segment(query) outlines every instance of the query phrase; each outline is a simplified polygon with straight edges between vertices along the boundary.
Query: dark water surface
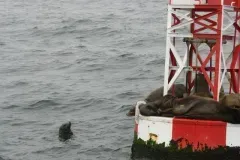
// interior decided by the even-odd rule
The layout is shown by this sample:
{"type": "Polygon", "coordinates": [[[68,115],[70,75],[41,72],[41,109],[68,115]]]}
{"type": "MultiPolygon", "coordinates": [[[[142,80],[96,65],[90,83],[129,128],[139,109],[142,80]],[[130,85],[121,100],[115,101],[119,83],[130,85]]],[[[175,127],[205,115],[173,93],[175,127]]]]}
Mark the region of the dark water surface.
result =
{"type": "Polygon", "coordinates": [[[130,159],[134,123],[133,118],[126,117],[126,113],[132,104],[146,96],[149,92],[163,84],[163,70],[164,62],[166,14],[167,1],[152,0],[148,1],[138,0],[121,0],[115,1],[107,0],[0,0],[0,91],[0,159],[25,160],[59,159],[64,160],[91,159],[105,160],[109,159],[126,160],[130,159]],[[74,139],[64,143],[58,140],[58,129],[61,124],[68,121],[72,121],[72,129],[75,135],[74,139]]]}

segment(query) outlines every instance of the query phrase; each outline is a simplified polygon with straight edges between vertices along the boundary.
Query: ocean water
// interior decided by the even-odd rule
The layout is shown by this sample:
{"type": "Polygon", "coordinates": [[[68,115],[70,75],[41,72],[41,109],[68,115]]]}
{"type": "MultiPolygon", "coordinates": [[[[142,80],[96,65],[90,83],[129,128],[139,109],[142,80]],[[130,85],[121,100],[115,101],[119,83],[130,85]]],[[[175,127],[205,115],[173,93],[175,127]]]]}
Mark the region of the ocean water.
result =
{"type": "Polygon", "coordinates": [[[146,0],[121,0],[115,1],[107,0],[0,0],[0,92],[0,160],[52,160],[56,159],[60,160],[126,160],[130,159],[133,136],[134,120],[125,115],[132,105],[141,100],[154,89],[163,85],[165,42],[166,14],[167,1],[146,0]],[[74,138],[66,142],[59,142],[58,137],[58,130],[61,124],[69,121],[72,121],[72,130],[74,134],[74,138]]]}

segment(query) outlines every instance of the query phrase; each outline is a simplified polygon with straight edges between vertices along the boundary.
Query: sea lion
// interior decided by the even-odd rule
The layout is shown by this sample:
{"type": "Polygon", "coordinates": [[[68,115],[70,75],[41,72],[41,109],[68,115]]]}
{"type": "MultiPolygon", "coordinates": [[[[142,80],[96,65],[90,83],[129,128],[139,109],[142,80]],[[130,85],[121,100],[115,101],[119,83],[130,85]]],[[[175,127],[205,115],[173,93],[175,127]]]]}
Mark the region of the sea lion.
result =
{"type": "Polygon", "coordinates": [[[130,117],[131,116],[135,116],[135,106],[131,107],[131,108],[127,113],[126,115],[130,117]]]}
{"type": "MultiPolygon", "coordinates": [[[[195,96],[204,97],[206,99],[210,99],[208,100],[213,99],[213,97],[211,93],[209,92],[201,92],[203,91],[199,92],[191,93],[190,96],[195,96]]],[[[219,99],[222,99],[225,95],[223,88],[224,87],[221,87],[219,95],[219,99]]]]}
{"type": "Polygon", "coordinates": [[[213,96],[207,92],[198,92],[196,93],[190,94],[190,96],[194,96],[201,97],[208,99],[213,99],[213,96]]]}
{"type": "MultiPolygon", "coordinates": [[[[203,97],[206,97],[213,98],[213,96],[211,92],[210,91],[208,83],[205,78],[203,74],[201,73],[197,73],[196,76],[194,85],[194,89],[192,91],[190,95],[195,95],[203,97]]],[[[219,95],[220,99],[225,95],[223,86],[221,86],[219,95]]]]}
{"type": "Polygon", "coordinates": [[[69,123],[62,124],[59,129],[59,140],[61,141],[65,141],[71,138],[73,134],[73,132],[71,130],[71,122],[67,122],[69,123]]]}
{"type": "Polygon", "coordinates": [[[209,120],[213,120],[222,121],[230,123],[240,123],[240,109],[233,108],[223,105],[220,103],[212,99],[208,99],[204,97],[195,96],[191,96],[183,98],[179,98],[179,99],[174,96],[170,95],[165,95],[167,96],[162,97],[162,99],[154,102],[148,103],[139,107],[140,111],[141,114],[145,116],[155,116],[172,117],[187,118],[194,119],[209,120]]]}
{"type": "Polygon", "coordinates": [[[196,76],[195,80],[194,87],[190,95],[200,95],[198,96],[213,98],[213,97],[209,89],[209,87],[208,83],[205,78],[204,76],[205,75],[201,73],[197,73],[196,76]]]}
{"type": "Polygon", "coordinates": [[[225,94],[223,86],[222,85],[220,89],[219,98],[220,100],[224,98],[225,94]]]}
{"type": "Polygon", "coordinates": [[[139,110],[141,114],[141,115],[148,116],[158,116],[158,108],[155,107],[155,105],[151,105],[150,106],[151,102],[146,104],[142,104],[139,106],[139,110]]]}
{"type": "MultiPolygon", "coordinates": [[[[164,87],[160,87],[153,91],[145,98],[145,102],[150,103],[160,100],[159,102],[155,102],[158,103],[160,102],[163,96],[163,93],[164,87]]],[[[174,93],[177,98],[183,98],[183,97],[186,92],[186,87],[182,84],[175,84],[175,85],[171,87],[171,89],[169,89],[168,94],[169,96],[172,92],[172,88],[173,90],[174,88],[174,93]]],[[[135,114],[135,106],[131,107],[131,108],[126,115],[129,116],[134,116],[135,114]]],[[[141,109],[144,110],[145,115],[147,115],[147,111],[149,110],[150,111],[149,115],[151,113],[151,109],[148,108],[148,106],[145,106],[145,109],[141,109]]],[[[150,105],[149,107],[151,108],[150,105]]],[[[156,104],[158,105],[160,104],[156,104]]]]}
{"type": "Polygon", "coordinates": [[[238,108],[240,108],[240,94],[235,94],[234,93],[227,95],[223,96],[223,97],[220,101],[220,103],[229,107],[238,108]]]}
{"type": "Polygon", "coordinates": [[[151,116],[155,116],[154,115],[158,116],[162,116],[169,117],[173,116],[172,111],[172,109],[174,104],[173,103],[177,97],[170,95],[165,95],[160,99],[156,101],[147,103],[146,104],[139,107],[140,111],[141,114],[145,116],[146,116],[154,112],[151,116]],[[149,111],[149,113],[145,112],[148,111],[149,111]]]}
{"type": "Polygon", "coordinates": [[[208,100],[214,100],[213,97],[209,97],[209,95],[201,92],[202,93],[195,93],[190,95],[190,97],[195,97],[208,100]]]}
{"type": "Polygon", "coordinates": [[[200,97],[193,96],[189,96],[189,97],[174,100],[173,104],[174,104],[172,111],[174,116],[176,117],[183,118],[200,119],[205,120],[214,120],[227,122],[232,123],[240,123],[240,110],[229,107],[222,104],[214,100],[205,99],[200,97]]]}
{"type": "MultiPolygon", "coordinates": [[[[186,93],[186,89],[185,85],[181,84],[175,84],[168,90],[168,94],[175,95],[176,97],[181,98],[183,97],[184,93],[186,93]],[[174,91],[171,90],[173,89],[174,91]],[[173,94],[172,93],[173,91],[173,94]]],[[[163,86],[159,88],[158,88],[150,93],[145,99],[146,102],[153,102],[162,98],[163,96],[164,87],[163,86]]]]}
{"type": "MultiPolygon", "coordinates": [[[[150,102],[146,104],[142,104],[139,106],[140,112],[141,114],[147,116],[157,116],[157,112],[158,108],[154,107],[157,105],[154,105],[154,102],[150,102]]],[[[135,111],[136,107],[135,109],[136,106],[133,106],[126,115],[129,116],[135,116],[135,111]]]]}
{"type": "Polygon", "coordinates": [[[203,92],[208,92],[210,94],[208,82],[206,80],[204,76],[205,75],[201,73],[197,73],[196,76],[194,86],[194,93],[203,92]]]}

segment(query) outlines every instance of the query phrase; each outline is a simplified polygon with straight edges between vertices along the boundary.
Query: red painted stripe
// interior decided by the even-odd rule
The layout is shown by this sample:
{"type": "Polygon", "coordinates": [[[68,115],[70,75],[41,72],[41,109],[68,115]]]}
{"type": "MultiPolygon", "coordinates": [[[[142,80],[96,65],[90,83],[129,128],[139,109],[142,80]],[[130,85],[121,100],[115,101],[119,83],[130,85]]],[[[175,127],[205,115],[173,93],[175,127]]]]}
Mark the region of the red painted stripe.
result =
{"type": "MultiPolygon", "coordinates": [[[[183,138],[188,140],[193,146],[194,149],[198,148],[198,142],[202,144],[207,144],[208,147],[216,147],[219,145],[225,146],[226,144],[226,126],[227,124],[225,122],[215,121],[192,120],[188,119],[182,119],[174,118],[173,120],[173,124],[172,139],[174,140],[178,140],[179,138],[183,138]]],[[[179,144],[183,147],[187,146],[186,145],[185,141],[183,141],[179,144]]]]}
{"type": "Polygon", "coordinates": [[[134,132],[137,133],[138,133],[138,125],[139,124],[135,123],[134,132]]]}

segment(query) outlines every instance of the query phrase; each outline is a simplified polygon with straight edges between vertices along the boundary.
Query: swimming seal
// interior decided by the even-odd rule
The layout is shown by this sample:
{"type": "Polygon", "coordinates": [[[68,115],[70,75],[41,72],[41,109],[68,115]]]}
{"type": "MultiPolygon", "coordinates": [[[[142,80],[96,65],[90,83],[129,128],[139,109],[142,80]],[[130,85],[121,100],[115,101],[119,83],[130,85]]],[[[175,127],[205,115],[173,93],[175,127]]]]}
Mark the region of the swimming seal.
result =
{"type": "Polygon", "coordinates": [[[71,122],[67,122],[69,123],[62,124],[59,129],[59,140],[61,141],[65,141],[71,138],[73,134],[73,132],[71,130],[71,122]]]}

